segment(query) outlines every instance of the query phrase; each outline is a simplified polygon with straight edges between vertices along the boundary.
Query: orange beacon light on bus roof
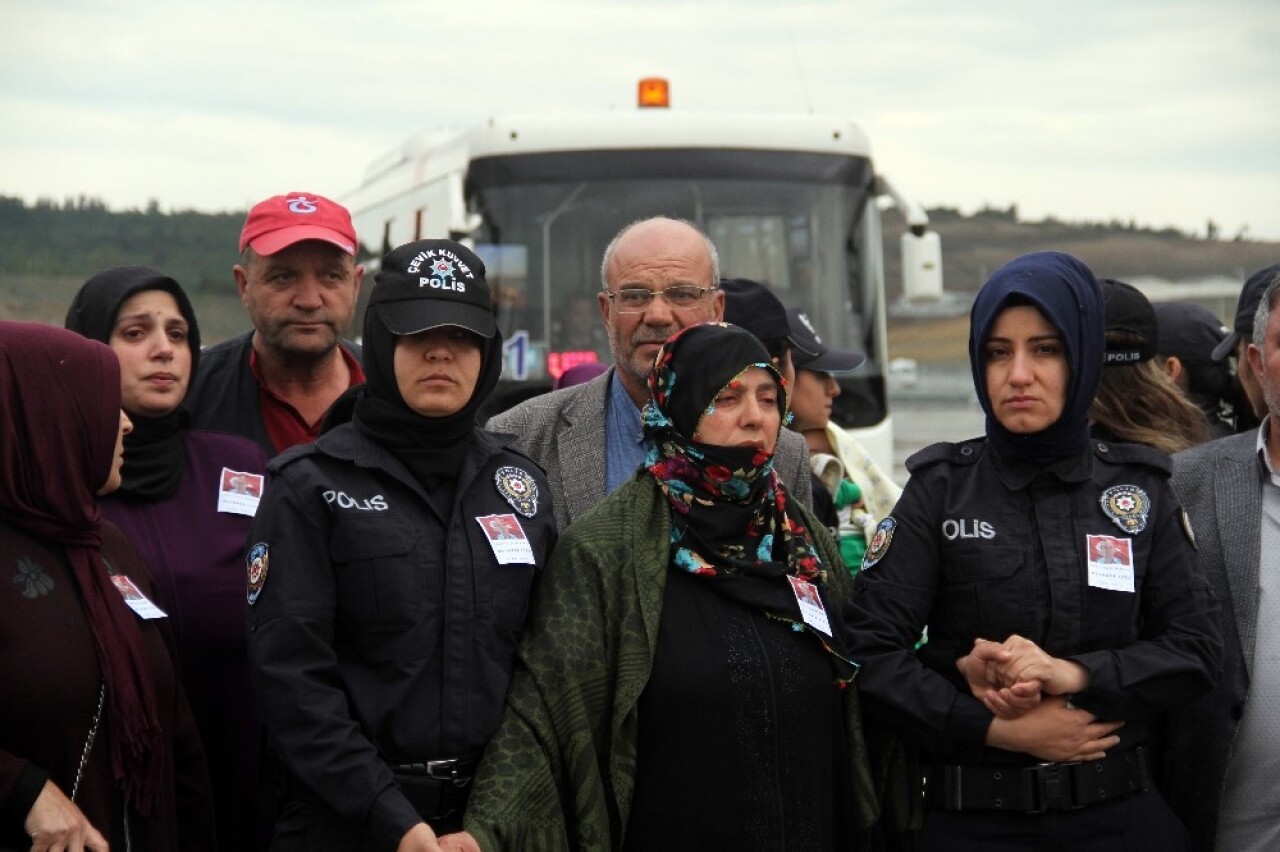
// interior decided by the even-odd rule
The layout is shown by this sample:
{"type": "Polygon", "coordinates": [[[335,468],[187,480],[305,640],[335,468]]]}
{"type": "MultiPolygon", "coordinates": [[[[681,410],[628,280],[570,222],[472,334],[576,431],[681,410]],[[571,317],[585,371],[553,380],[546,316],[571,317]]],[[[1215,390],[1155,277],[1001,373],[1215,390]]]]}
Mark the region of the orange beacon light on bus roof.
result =
{"type": "Polygon", "coordinates": [[[642,78],[638,84],[638,106],[642,108],[669,108],[669,85],[667,79],[659,77],[642,78]]]}

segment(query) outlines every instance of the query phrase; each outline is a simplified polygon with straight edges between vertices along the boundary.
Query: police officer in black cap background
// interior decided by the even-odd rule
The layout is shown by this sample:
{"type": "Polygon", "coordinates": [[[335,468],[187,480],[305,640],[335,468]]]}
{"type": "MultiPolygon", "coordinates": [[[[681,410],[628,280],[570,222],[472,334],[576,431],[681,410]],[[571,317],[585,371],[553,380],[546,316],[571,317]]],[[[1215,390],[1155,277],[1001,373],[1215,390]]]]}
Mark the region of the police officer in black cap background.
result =
{"type": "Polygon", "coordinates": [[[1209,424],[1211,439],[1233,434],[1235,413],[1231,400],[1233,379],[1229,363],[1212,359],[1212,352],[1229,334],[1229,330],[1212,311],[1195,302],[1176,301],[1154,303],[1158,326],[1156,362],[1203,412],[1209,424]]]}
{"type": "Polygon", "coordinates": [[[476,426],[476,411],[495,387],[501,371],[502,338],[495,325],[483,262],[462,245],[446,240],[424,240],[401,246],[384,257],[364,320],[366,385],[353,389],[316,443],[292,449],[270,463],[271,483],[255,518],[248,554],[249,647],[254,683],[272,745],[288,773],[288,789],[272,843],[272,850],[434,850],[452,847],[436,838],[459,829],[474,766],[498,721],[532,583],[556,538],[549,486],[539,468],[504,440],[476,426]]]}
{"type": "Polygon", "coordinates": [[[1258,427],[1267,410],[1260,380],[1254,373],[1247,358],[1247,349],[1253,335],[1254,317],[1264,292],[1271,283],[1280,278],[1280,262],[1255,271],[1245,282],[1238,301],[1233,330],[1212,352],[1212,359],[1221,362],[1234,355],[1237,381],[1234,405],[1236,412],[1235,433],[1250,431],[1258,427]]]}
{"type": "Polygon", "coordinates": [[[1170,455],[1209,440],[1208,422],[1204,413],[1155,361],[1159,334],[1156,310],[1145,295],[1133,285],[1113,279],[1099,279],[1105,303],[1104,370],[1090,409],[1090,431],[1093,436],[1105,441],[1144,444],[1170,455]]]}
{"type": "MultiPolygon", "coordinates": [[[[765,347],[789,388],[789,398],[794,392],[796,373],[792,360],[792,344],[789,338],[789,327],[786,308],[765,284],[744,278],[720,278],[720,287],[725,293],[724,321],[745,329],[758,339],[765,347]]],[[[830,529],[837,529],[838,519],[831,493],[816,474],[811,474],[812,494],[812,508],[817,518],[830,529]]],[[[801,468],[809,467],[807,447],[795,429],[785,429],[780,434],[776,453],[781,457],[798,457],[803,460],[801,468]]]]}

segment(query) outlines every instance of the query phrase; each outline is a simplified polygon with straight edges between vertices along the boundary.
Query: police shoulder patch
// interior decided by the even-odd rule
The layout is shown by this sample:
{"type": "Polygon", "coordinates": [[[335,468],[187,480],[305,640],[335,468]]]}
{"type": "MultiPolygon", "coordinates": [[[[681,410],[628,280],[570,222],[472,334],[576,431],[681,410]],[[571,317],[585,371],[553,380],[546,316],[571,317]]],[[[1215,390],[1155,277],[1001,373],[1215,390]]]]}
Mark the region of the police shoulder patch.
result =
{"type": "Polygon", "coordinates": [[[532,517],[537,513],[538,487],[531,474],[521,468],[512,466],[502,466],[495,473],[495,486],[500,495],[518,512],[527,517],[532,517]]]}
{"type": "Polygon", "coordinates": [[[861,564],[861,570],[867,570],[879,562],[887,552],[892,541],[896,528],[896,520],[892,517],[887,517],[880,522],[871,538],[861,564]]]}
{"type": "Polygon", "coordinates": [[[246,557],[247,581],[247,599],[249,604],[253,605],[259,597],[266,580],[269,568],[269,546],[263,542],[259,542],[251,547],[246,557]]]}

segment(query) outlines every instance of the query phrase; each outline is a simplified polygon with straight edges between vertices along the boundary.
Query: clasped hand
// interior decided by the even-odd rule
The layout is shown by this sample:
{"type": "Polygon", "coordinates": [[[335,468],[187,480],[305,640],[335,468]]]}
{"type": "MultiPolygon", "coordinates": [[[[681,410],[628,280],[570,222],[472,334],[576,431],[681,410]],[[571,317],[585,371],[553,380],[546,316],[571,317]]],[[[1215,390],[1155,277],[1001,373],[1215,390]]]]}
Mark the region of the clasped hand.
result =
{"type": "Polygon", "coordinates": [[[1063,696],[1081,692],[1089,685],[1089,671],[1076,662],[1052,657],[1028,639],[1013,634],[1002,643],[977,638],[970,653],[955,662],[971,691],[995,716],[987,733],[986,744],[1002,749],[1030,754],[1046,761],[1070,762],[1100,759],[1120,741],[1115,733],[1124,723],[1101,721],[1086,711],[1075,707],[1063,696]]]}
{"type": "Polygon", "coordinates": [[[979,638],[970,653],[956,661],[957,668],[965,678],[973,695],[1000,719],[1014,719],[1039,705],[1042,695],[1068,695],[1083,691],[1088,686],[1089,678],[1087,669],[1075,662],[1052,657],[1030,640],[1014,634],[1001,643],[979,638]]]}
{"type": "Polygon", "coordinates": [[[466,832],[460,832],[439,836],[423,821],[413,826],[402,837],[397,848],[397,852],[481,852],[473,836],[466,832]]]}

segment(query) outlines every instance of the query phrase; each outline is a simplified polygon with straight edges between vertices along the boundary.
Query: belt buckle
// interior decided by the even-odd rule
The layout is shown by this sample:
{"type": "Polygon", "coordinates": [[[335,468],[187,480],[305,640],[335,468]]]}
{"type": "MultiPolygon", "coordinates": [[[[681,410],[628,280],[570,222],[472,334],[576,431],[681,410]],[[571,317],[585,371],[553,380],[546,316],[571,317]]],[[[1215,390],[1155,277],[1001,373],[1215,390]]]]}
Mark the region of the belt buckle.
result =
{"type": "Polygon", "coordinates": [[[1041,763],[1023,770],[1032,773],[1037,806],[1028,813],[1041,813],[1051,810],[1071,810],[1083,807],[1076,803],[1073,787],[1074,777],[1070,769],[1077,764],[1041,763]]]}
{"type": "Polygon", "coordinates": [[[452,781],[455,786],[464,786],[471,781],[469,777],[463,778],[459,776],[458,767],[460,763],[459,759],[431,760],[425,763],[426,773],[429,778],[445,781],[452,781]]]}

